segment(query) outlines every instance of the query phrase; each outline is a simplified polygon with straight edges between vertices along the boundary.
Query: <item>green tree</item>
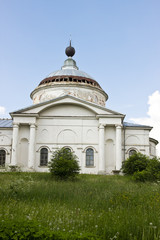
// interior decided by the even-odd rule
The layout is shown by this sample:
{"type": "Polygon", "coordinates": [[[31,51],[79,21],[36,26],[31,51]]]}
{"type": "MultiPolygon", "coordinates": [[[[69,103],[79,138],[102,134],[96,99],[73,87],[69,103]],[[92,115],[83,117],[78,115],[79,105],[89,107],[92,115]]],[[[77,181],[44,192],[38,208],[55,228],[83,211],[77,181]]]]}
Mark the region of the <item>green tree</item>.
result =
{"type": "Polygon", "coordinates": [[[147,166],[149,162],[149,157],[140,153],[136,153],[132,155],[127,159],[127,160],[122,163],[122,169],[123,173],[128,175],[132,175],[136,172],[140,172],[146,169],[147,166]]]}
{"type": "Polygon", "coordinates": [[[160,180],[160,159],[156,158],[156,157],[151,159],[147,156],[140,153],[136,153],[132,155],[131,155],[127,160],[123,162],[122,166],[122,170],[124,174],[129,175],[133,175],[133,179],[137,181],[143,181],[141,182],[150,181],[155,181],[160,180]]]}
{"type": "Polygon", "coordinates": [[[156,158],[150,159],[149,160],[149,161],[146,167],[147,168],[142,171],[136,172],[134,174],[134,179],[138,181],[144,181],[142,182],[149,181],[155,181],[160,180],[160,159],[159,159],[155,157],[156,158]]]}
{"type": "Polygon", "coordinates": [[[77,156],[67,149],[63,148],[62,148],[53,152],[52,155],[51,160],[48,165],[51,173],[56,179],[65,180],[69,179],[73,179],[79,174],[80,168],[77,161],[77,156]]]}

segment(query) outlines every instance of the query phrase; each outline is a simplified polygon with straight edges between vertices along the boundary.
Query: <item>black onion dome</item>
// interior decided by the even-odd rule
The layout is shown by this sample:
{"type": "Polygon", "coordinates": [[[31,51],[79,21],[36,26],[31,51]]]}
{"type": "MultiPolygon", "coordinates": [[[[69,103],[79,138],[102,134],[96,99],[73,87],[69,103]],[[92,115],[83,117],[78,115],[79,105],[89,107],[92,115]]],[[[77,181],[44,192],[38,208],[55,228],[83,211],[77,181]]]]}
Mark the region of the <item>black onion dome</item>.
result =
{"type": "Polygon", "coordinates": [[[73,57],[75,53],[75,51],[74,47],[71,46],[71,40],[70,42],[70,46],[66,48],[65,52],[68,57],[73,57]]]}

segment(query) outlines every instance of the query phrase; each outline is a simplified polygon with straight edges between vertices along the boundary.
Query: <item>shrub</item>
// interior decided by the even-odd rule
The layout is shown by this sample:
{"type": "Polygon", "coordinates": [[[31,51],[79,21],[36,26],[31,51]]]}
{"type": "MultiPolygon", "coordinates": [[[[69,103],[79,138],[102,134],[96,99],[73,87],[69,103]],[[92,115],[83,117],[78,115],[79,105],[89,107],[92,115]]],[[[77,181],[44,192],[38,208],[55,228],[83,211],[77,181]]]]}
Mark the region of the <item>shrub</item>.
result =
{"type": "Polygon", "coordinates": [[[147,171],[149,171],[153,176],[153,177],[157,178],[159,176],[160,172],[160,159],[159,159],[155,157],[155,158],[149,160],[149,162],[147,166],[147,171]]]}
{"type": "Polygon", "coordinates": [[[79,174],[80,168],[77,161],[77,156],[75,155],[67,149],[63,148],[53,152],[51,159],[51,160],[49,163],[49,168],[51,173],[56,179],[65,180],[69,179],[73,179],[79,174]]]}
{"type": "Polygon", "coordinates": [[[128,175],[132,175],[136,172],[140,172],[146,169],[147,166],[149,162],[149,157],[147,157],[147,156],[140,153],[136,153],[132,155],[127,159],[127,160],[122,163],[122,169],[123,173],[124,173],[128,175]]]}
{"type": "Polygon", "coordinates": [[[138,181],[155,181],[160,180],[160,160],[155,157],[155,158],[149,160],[147,165],[146,169],[140,172],[135,172],[134,175],[134,179],[138,181]]]}
{"type": "Polygon", "coordinates": [[[133,175],[134,180],[145,182],[146,181],[155,181],[160,180],[160,159],[156,158],[150,159],[147,156],[140,153],[135,153],[126,160],[122,165],[122,171],[127,175],[133,175]]]}
{"type": "Polygon", "coordinates": [[[144,182],[152,178],[151,173],[146,170],[144,170],[140,172],[136,172],[133,174],[133,178],[134,180],[144,182]]]}

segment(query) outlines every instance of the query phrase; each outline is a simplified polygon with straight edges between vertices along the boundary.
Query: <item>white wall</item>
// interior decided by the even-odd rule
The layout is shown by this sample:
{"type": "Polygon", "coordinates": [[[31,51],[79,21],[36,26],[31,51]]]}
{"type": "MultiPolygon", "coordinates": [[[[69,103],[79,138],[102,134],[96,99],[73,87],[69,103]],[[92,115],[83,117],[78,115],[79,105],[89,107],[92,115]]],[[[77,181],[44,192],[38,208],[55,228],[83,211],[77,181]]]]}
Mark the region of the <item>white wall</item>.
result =
{"type": "Polygon", "coordinates": [[[24,169],[27,169],[28,165],[28,156],[29,142],[29,138],[30,132],[29,125],[20,125],[19,128],[18,147],[17,145],[17,164],[22,167],[24,167],[24,169]]]}
{"type": "Polygon", "coordinates": [[[128,158],[129,156],[129,151],[132,149],[136,150],[137,152],[141,152],[141,153],[149,156],[150,155],[149,148],[149,130],[147,129],[142,129],[126,128],[125,131],[125,157],[124,154],[124,132],[123,130],[122,137],[122,146],[123,152],[122,157],[123,155],[123,160],[128,158]]]}
{"type": "MultiPolygon", "coordinates": [[[[56,118],[58,117],[49,118],[45,117],[45,118],[41,117],[41,118],[37,120],[37,129],[36,134],[37,132],[36,153],[36,167],[38,171],[40,155],[40,149],[47,146],[50,152],[49,159],[52,151],[65,146],[69,146],[78,157],[79,164],[81,168],[81,172],[90,173],[97,173],[98,169],[97,167],[98,155],[98,121],[95,119],[85,119],[79,117],[78,119],[73,117],[72,118],[64,117],[56,118]],[[87,147],[93,147],[95,154],[95,166],[91,169],[86,167],[85,160],[85,152],[87,147]]],[[[42,166],[40,169],[42,170],[42,166]]]]}
{"type": "Polygon", "coordinates": [[[12,136],[12,128],[7,128],[9,129],[5,128],[7,129],[0,129],[0,150],[5,150],[6,154],[6,166],[10,164],[11,160],[11,152],[12,136]]]}

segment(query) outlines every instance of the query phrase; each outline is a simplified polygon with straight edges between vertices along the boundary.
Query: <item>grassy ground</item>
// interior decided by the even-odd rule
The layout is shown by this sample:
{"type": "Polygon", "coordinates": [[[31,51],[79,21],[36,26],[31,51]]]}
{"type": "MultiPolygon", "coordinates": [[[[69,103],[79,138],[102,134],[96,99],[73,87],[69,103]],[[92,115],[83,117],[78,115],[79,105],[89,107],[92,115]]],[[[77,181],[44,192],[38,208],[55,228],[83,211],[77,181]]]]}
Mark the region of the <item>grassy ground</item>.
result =
{"type": "Polygon", "coordinates": [[[80,175],[76,182],[57,182],[52,179],[49,173],[0,173],[0,223],[9,219],[13,221],[30,221],[34,220],[51,230],[70,234],[77,232],[81,235],[85,233],[91,233],[102,239],[110,240],[114,239],[131,240],[156,240],[160,239],[160,184],[156,183],[135,183],[130,178],[121,176],[80,175]]]}

